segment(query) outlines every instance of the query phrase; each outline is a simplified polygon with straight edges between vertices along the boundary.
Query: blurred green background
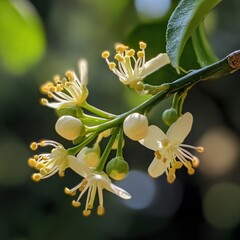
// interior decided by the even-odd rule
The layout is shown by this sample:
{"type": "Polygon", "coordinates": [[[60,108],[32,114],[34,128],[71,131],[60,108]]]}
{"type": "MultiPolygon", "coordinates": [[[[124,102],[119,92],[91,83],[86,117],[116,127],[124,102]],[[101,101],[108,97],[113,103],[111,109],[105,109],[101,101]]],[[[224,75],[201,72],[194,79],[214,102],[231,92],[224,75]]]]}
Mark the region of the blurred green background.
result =
{"type": "MultiPolygon", "coordinates": [[[[108,49],[113,51],[114,42],[123,42],[135,48],[141,40],[148,43],[147,58],[152,57],[160,52],[164,52],[166,23],[168,18],[178,1],[170,0],[124,0],[118,1],[98,0],[0,0],[0,7],[0,149],[0,240],[45,240],[83,239],[92,240],[150,239],[216,239],[221,240],[240,239],[240,157],[239,152],[240,118],[239,104],[240,74],[236,73],[216,81],[200,84],[193,88],[188,97],[184,106],[184,111],[190,111],[194,117],[193,129],[185,143],[200,144],[205,147],[205,152],[199,156],[201,160],[199,168],[194,176],[188,176],[185,170],[179,170],[175,184],[168,185],[164,176],[153,180],[145,173],[153,157],[152,152],[133,142],[127,140],[124,155],[129,162],[131,172],[126,180],[115,183],[132,193],[134,199],[125,202],[106,192],[104,196],[106,215],[98,218],[94,213],[88,218],[83,217],[80,209],[71,208],[71,198],[63,193],[64,186],[71,187],[77,184],[81,179],[68,170],[64,179],[55,176],[39,183],[32,182],[30,178],[32,171],[27,165],[27,160],[32,154],[28,146],[31,141],[46,138],[63,142],[54,130],[56,116],[51,109],[39,105],[39,86],[56,74],[63,75],[68,68],[78,71],[77,64],[79,58],[85,57],[89,63],[89,103],[115,113],[123,112],[139,103],[139,97],[122,86],[118,80],[110,71],[101,57],[101,51],[108,49]]],[[[240,0],[223,1],[206,19],[206,28],[212,46],[218,57],[222,58],[231,52],[240,48],[240,0]]],[[[182,59],[182,66],[187,69],[198,67],[189,41],[182,59]]],[[[153,75],[154,83],[176,79],[175,71],[169,67],[166,71],[153,75]]],[[[167,100],[154,110],[150,122],[162,126],[161,113],[171,103],[167,100]]]]}

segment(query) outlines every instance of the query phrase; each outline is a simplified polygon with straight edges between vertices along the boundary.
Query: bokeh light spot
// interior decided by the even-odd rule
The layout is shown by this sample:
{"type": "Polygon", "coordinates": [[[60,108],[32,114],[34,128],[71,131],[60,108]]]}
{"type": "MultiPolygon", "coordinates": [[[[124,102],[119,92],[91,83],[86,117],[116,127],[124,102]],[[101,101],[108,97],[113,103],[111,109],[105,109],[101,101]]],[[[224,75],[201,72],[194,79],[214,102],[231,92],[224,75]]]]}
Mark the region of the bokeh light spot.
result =
{"type": "Polygon", "coordinates": [[[135,0],[135,5],[137,12],[147,18],[154,19],[163,17],[168,11],[170,8],[171,4],[171,0],[135,0]]]}
{"type": "Polygon", "coordinates": [[[140,171],[135,170],[129,172],[126,179],[118,183],[118,187],[119,186],[129,192],[132,196],[131,200],[126,200],[122,202],[132,209],[143,209],[149,206],[151,203],[155,195],[156,191],[156,186],[154,180],[146,174],[140,171]]]}
{"type": "Polygon", "coordinates": [[[232,170],[236,163],[237,158],[239,154],[239,143],[234,133],[229,130],[229,129],[221,127],[217,127],[219,128],[214,128],[208,131],[204,134],[200,140],[199,145],[204,146],[205,149],[203,153],[201,153],[200,158],[201,159],[199,168],[201,172],[207,175],[212,176],[218,176],[226,174],[232,170]]]}
{"type": "Polygon", "coordinates": [[[203,207],[204,215],[207,221],[213,226],[217,228],[224,229],[229,229],[234,227],[240,223],[240,187],[235,184],[231,183],[220,183],[222,184],[217,184],[210,188],[206,194],[203,201],[203,207]]]}

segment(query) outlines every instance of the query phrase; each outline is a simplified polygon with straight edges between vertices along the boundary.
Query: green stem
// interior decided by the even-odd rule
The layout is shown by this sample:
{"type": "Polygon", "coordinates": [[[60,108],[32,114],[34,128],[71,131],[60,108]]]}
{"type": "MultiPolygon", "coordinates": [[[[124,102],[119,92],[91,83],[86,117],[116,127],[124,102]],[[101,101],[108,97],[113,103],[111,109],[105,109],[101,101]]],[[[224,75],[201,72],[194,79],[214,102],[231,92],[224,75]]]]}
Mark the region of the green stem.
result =
{"type": "Polygon", "coordinates": [[[89,104],[85,101],[81,106],[81,107],[86,109],[91,112],[99,116],[100,117],[108,119],[112,119],[116,117],[116,115],[109,113],[100,109],[89,104]]]}
{"type": "Polygon", "coordinates": [[[122,123],[127,116],[135,112],[144,113],[145,111],[149,111],[157,104],[165,98],[170,96],[176,92],[183,91],[201,81],[205,81],[217,79],[225,75],[232,73],[240,68],[240,50],[229,55],[225,58],[211,65],[205,67],[198,70],[195,70],[184,76],[167,85],[165,83],[165,90],[161,91],[149,99],[138,106],[124,113],[105,123],[101,124],[97,126],[89,127],[87,132],[96,132],[103,131],[110,128],[116,127],[122,123]]]}
{"type": "Polygon", "coordinates": [[[123,140],[124,142],[123,135],[123,127],[121,127],[119,131],[118,138],[118,144],[117,149],[116,156],[123,157],[122,151],[123,147],[123,140]]]}
{"type": "Polygon", "coordinates": [[[82,142],[78,145],[71,148],[66,149],[68,150],[68,154],[70,155],[74,155],[78,153],[81,149],[91,142],[98,136],[98,132],[92,134],[88,137],[82,142]]]}
{"type": "Polygon", "coordinates": [[[114,142],[118,133],[119,129],[117,127],[113,132],[113,133],[103,153],[100,159],[99,165],[97,166],[96,170],[101,171],[103,170],[107,159],[109,155],[112,148],[114,142]]]}

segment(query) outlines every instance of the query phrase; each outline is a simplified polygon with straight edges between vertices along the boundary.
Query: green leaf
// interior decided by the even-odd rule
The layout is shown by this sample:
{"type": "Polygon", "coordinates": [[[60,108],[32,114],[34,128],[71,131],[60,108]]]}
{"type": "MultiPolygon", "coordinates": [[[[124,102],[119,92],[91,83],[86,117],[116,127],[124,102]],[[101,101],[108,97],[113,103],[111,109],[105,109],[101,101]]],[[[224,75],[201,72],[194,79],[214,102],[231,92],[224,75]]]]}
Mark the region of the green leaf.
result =
{"type": "Polygon", "coordinates": [[[207,65],[209,65],[217,61],[218,59],[214,53],[208,41],[204,28],[204,24],[202,22],[198,27],[193,33],[191,37],[192,39],[194,49],[199,63],[201,67],[203,67],[207,65]]]}
{"type": "Polygon", "coordinates": [[[212,8],[213,8],[222,0],[182,0],[172,14],[169,20],[166,33],[166,37],[167,41],[166,50],[172,62],[172,66],[176,69],[179,74],[180,72],[179,61],[185,45],[189,38],[212,8]]]}
{"type": "Polygon", "coordinates": [[[26,0],[11,1],[7,0],[2,0],[0,3],[0,31],[1,35],[0,40],[0,64],[7,70],[15,74],[22,74],[35,64],[43,56],[45,49],[45,38],[40,18],[32,5],[26,0]]]}

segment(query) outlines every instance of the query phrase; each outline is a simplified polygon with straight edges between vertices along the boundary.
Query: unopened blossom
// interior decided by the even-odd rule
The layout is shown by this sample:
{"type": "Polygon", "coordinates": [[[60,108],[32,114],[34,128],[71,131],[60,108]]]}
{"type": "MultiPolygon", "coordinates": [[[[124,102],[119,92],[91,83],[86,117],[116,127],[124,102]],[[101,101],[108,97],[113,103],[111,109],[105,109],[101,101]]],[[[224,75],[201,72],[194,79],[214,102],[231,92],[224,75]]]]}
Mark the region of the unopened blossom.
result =
{"type": "Polygon", "coordinates": [[[123,130],[126,136],[135,141],[141,140],[142,139],[146,136],[148,129],[148,120],[146,116],[138,113],[134,113],[132,114],[131,114],[127,117],[125,119],[123,123],[123,130]]]}
{"type": "Polygon", "coordinates": [[[50,153],[43,153],[38,155],[34,155],[33,157],[28,159],[28,165],[32,167],[39,171],[39,173],[34,173],[31,178],[35,181],[39,181],[39,180],[47,178],[53,175],[58,172],[60,176],[64,176],[64,172],[67,167],[68,169],[68,160],[69,156],[67,151],[61,144],[51,140],[44,140],[37,143],[38,142],[32,142],[30,146],[30,147],[33,151],[37,150],[39,146],[41,147],[45,147],[49,146],[53,148],[52,149],[50,153]]]}
{"type": "Polygon", "coordinates": [[[140,50],[136,53],[134,49],[129,49],[129,47],[122,44],[117,44],[115,50],[116,48],[116,53],[114,58],[116,59],[117,63],[113,62],[109,60],[110,53],[108,51],[102,52],[102,56],[106,61],[111,71],[113,71],[119,78],[122,83],[131,87],[135,88],[137,83],[142,80],[147,76],[156,71],[160,68],[170,63],[170,59],[166,53],[161,53],[155,57],[148,61],[145,60],[145,51],[147,44],[143,42],[139,42],[139,46],[140,50]]]}
{"type": "Polygon", "coordinates": [[[86,86],[88,79],[88,74],[87,61],[83,59],[79,61],[80,73],[80,80],[77,76],[74,71],[67,71],[66,76],[61,80],[59,76],[55,76],[54,82],[47,82],[41,86],[41,92],[48,95],[48,97],[56,100],[50,103],[46,98],[42,98],[41,101],[42,104],[55,109],[62,107],[75,106],[80,106],[85,101],[88,96],[88,90],[86,86]]]}
{"type": "Polygon", "coordinates": [[[166,135],[162,130],[156,126],[152,125],[148,127],[148,134],[144,139],[139,141],[141,144],[155,152],[155,156],[153,160],[148,169],[149,174],[153,177],[157,177],[161,175],[165,172],[166,173],[168,182],[171,183],[176,179],[175,171],[183,166],[187,167],[189,175],[195,172],[194,167],[198,166],[199,162],[198,158],[188,151],[186,148],[190,148],[194,149],[198,152],[202,152],[204,148],[200,147],[196,147],[189,145],[183,144],[184,140],[189,133],[191,129],[193,120],[191,113],[185,113],[172,124],[168,130],[166,135]]]}
{"type": "Polygon", "coordinates": [[[81,135],[81,133],[84,127],[80,119],[74,117],[69,115],[62,115],[57,121],[55,125],[55,129],[58,134],[64,138],[68,140],[74,140],[81,135]]]}
{"type": "Polygon", "coordinates": [[[97,210],[98,215],[104,215],[104,211],[103,190],[105,189],[115,194],[124,199],[130,199],[131,195],[127,192],[111,183],[111,181],[105,172],[101,171],[97,171],[93,168],[89,168],[84,161],[83,162],[80,158],[76,158],[72,156],[69,160],[69,167],[77,173],[84,178],[78,185],[71,189],[65,187],[65,193],[70,195],[74,195],[77,191],[81,191],[77,199],[72,201],[72,205],[75,207],[80,207],[81,204],[80,201],[85,193],[87,194],[85,206],[83,212],[83,216],[89,216],[94,205],[96,194],[98,195],[99,202],[97,210]]]}

